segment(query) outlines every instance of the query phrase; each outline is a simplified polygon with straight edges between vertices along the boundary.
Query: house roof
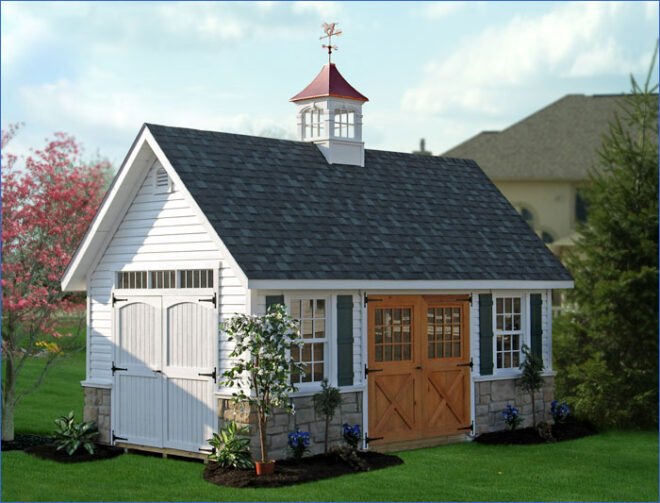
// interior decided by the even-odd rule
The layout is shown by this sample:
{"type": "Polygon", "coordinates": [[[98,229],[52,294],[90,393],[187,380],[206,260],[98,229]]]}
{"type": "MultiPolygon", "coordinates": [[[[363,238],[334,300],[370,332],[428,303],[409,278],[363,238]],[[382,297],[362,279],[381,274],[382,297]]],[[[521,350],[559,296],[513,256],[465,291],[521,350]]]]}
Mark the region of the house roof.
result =
{"type": "Polygon", "coordinates": [[[332,62],[324,65],[320,72],[309,85],[296,95],[289,100],[293,102],[314,98],[330,96],[351,99],[368,102],[368,98],[361,94],[346,81],[332,62]]]}
{"type": "Polygon", "coordinates": [[[365,150],[365,167],[327,163],[316,145],[309,143],[146,124],[156,142],[237,263],[249,279],[275,279],[454,280],[572,280],[567,271],[514,210],[474,161],[373,150],[365,150]]]}
{"type": "Polygon", "coordinates": [[[587,96],[580,94],[571,94],[564,97],[501,131],[484,131],[442,154],[445,155],[474,159],[491,179],[496,181],[515,180],[550,180],[587,181],[589,169],[598,167],[599,161],[597,150],[601,147],[602,135],[607,132],[608,124],[623,102],[623,95],[601,95],[587,96]]]}

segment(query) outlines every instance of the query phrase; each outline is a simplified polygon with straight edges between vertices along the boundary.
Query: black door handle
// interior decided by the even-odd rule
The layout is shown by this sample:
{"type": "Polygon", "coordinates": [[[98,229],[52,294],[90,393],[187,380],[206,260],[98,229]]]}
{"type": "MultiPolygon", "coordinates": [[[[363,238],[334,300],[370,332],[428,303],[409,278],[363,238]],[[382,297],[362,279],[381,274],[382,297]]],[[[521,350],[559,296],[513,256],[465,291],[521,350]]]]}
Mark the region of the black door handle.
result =
{"type": "Polygon", "coordinates": [[[422,366],[416,366],[415,369],[417,370],[421,370],[422,368],[422,366]]]}

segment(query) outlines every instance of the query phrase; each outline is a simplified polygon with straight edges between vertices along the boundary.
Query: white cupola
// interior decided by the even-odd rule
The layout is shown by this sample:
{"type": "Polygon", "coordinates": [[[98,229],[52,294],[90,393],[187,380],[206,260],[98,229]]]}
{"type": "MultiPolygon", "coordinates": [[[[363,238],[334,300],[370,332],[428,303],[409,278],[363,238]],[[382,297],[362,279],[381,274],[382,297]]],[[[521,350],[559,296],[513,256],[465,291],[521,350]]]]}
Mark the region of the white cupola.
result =
{"type": "MultiPolygon", "coordinates": [[[[314,142],[324,155],[328,163],[364,166],[364,144],[362,140],[362,105],[369,100],[351,86],[339,72],[334,64],[329,62],[306,88],[289,100],[297,105],[297,128],[299,141],[314,142]]],[[[325,46],[330,54],[333,47],[325,46]]]]}

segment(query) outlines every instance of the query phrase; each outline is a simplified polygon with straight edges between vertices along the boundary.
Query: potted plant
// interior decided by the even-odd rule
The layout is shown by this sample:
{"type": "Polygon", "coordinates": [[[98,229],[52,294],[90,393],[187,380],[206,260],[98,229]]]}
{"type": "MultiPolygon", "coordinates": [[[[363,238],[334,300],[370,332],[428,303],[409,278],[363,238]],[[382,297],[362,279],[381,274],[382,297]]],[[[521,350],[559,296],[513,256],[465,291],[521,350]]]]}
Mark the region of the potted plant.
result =
{"type": "Polygon", "coordinates": [[[262,316],[241,314],[237,314],[221,326],[228,336],[228,340],[234,343],[234,348],[229,357],[235,359],[236,363],[232,368],[223,373],[223,385],[239,390],[232,393],[232,401],[237,402],[244,401],[256,408],[261,452],[261,460],[254,463],[258,475],[273,473],[275,461],[268,458],[267,445],[267,436],[268,418],[276,407],[282,408],[288,412],[293,413],[293,405],[288,395],[296,389],[291,383],[291,371],[303,373],[302,365],[291,358],[291,347],[295,345],[302,346],[303,342],[299,334],[299,324],[288,315],[283,306],[278,304],[270,307],[267,314],[262,316]]]}

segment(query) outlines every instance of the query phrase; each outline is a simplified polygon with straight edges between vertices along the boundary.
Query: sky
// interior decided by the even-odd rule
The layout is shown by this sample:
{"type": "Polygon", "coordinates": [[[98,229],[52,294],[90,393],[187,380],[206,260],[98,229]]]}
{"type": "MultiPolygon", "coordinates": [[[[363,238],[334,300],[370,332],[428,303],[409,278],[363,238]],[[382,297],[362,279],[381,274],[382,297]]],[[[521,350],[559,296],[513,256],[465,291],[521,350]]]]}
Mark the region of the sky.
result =
{"type": "Polygon", "coordinates": [[[332,57],[343,76],[370,101],[363,106],[363,138],[367,148],[408,152],[418,148],[420,138],[425,138],[427,149],[438,155],[484,130],[501,130],[568,94],[619,94],[630,90],[630,74],[644,81],[658,36],[658,2],[107,2],[0,2],[0,120],[3,130],[11,123],[25,123],[7,149],[22,155],[39,146],[57,130],[72,134],[84,145],[86,158],[103,157],[119,166],[143,122],[295,139],[295,106],[288,101],[314,78],[328,58],[321,46],[322,22],[338,22],[343,34],[334,41],[340,48],[332,57]]]}

